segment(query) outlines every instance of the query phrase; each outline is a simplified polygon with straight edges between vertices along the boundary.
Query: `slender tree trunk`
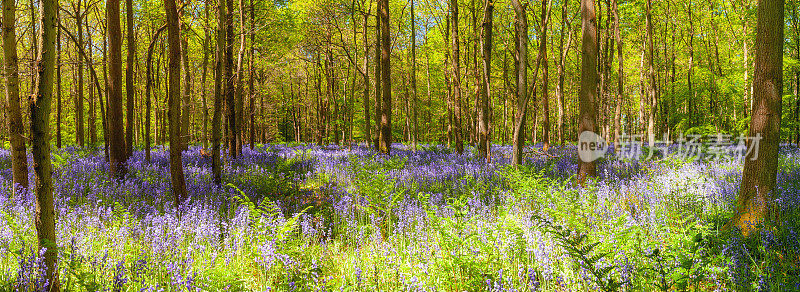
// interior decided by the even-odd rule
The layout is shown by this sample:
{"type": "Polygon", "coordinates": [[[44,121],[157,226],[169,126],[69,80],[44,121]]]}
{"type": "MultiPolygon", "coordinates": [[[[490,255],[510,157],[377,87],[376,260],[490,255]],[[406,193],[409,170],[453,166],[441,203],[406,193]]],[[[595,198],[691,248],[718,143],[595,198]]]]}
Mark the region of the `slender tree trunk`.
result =
{"type": "MultiPolygon", "coordinates": [[[[375,83],[375,133],[374,146],[376,151],[380,150],[379,142],[381,138],[380,122],[382,110],[382,105],[381,72],[382,74],[380,55],[381,32],[380,25],[380,11],[376,11],[375,34],[376,35],[375,44],[375,83]]],[[[376,0],[377,3],[382,0],[376,0]]]]}
{"type": "Polygon", "coordinates": [[[747,235],[760,224],[777,220],[772,192],[777,180],[778,156],[782,107],[784,26],[784,0],[759,0],[757,10],[758,20],[757,25],[754,85],[754,99],[749,137],[761,137],[760,143],[754,140],[748,141],[748,147],[755,147],[754,143],[758,143],[758,150],[749,151],[745,158],[742,182],[737,201],[737,211],[731,223],[747,235]]]}
{"type": "Polygon", "coordinates": [[[225,84],[225,93],[228,126],[227,137],[229,156],[234,159],[238,157],[239,150],[238,139],[239,134],[238,132],[235,93],[236,78],[233,74],[233,48],[235,33],[234,35],[233,12],[233,0],[226,0],[226,11],[225,24],[226,32],[225,51],[224,55],[225,59],[225,72],[224,76],[225,84]]]}
{"type": "MultiPolygon", "coordinates": [[[[689,29],[689,45],[688,43],[689,55],[687,76],[688,98],[684,101],[687,103],[689,126],[690,127],[694,126],[694,107],[693,103],[695,95],[693,87],[693,63],[694,51],[693,42],[695,31],[694,33],[693,13],[692,0],[688,0],[688,5],[689,29]]],[[[747,56],[747,51],[745,47],[745,56],[747,56]]],[[[746,79],[744,83],[747,83],[746,79]]]]}
{"type": "MultiPolygon", "coordinates": [[[[75,100],[75,132],[76,144],[81,147],[85,147],[84,114],[84,75],[83,62],[82,58],[78,58],[77,65],[77,83],[76,87],[77,93],[77,97],[75,100]]],[[[80,52],[84,49],[83,15],[81,9],[82,4],[81,0],[77,0],[75,16],[76,14],[77,38],[76,51],[80,52]]]]}
{"type": "Polygon", "coordinates": [[[135,64],[136,60],[136,45],[134,39],[134,14],[132,0],[126,0],[126,13],[127,31],[126,35],[127,39],[127,57],[126,82],[126,107],[127,111],[126,118],[126,127],[125,138],[126,152],[125,159],[127,160],[132,154],[134,150],[134,123],[135,117],[134,113],[135,101],[135,92],[134,77],[136,73],[136,68],[135,64]]]}
{"type": "MultiPolygon", "coordinates": [[[[152,78],[152,56],[154,47],[159,35],[166,27],[166,24],[156,31],[148,48],[146,62],[146,75],[145,98],[146,109],[145,116],[145,134],[144,138],[145,142],[144,149],[145,147],[145,161],[149,164],[151,161],[151,141],[150,136],[151,132],[150,128],[151,124],[151,107],[152,102],[151,91],[153,81],[152,78]]],[[[158,120],[158,116],[156,116],[156,121],[158,120]]]]}
{"type": "Polygon", "coordinates": [[[647,98],[649,102],[649,106],[647,124],[647,133],[648,145],[653,145],[655,140],[655,115],[657,110],[656,107],[658,100],[658,91],[656,79],[656,74],[654,64],[654,51],[652,15],[652,7],[651,0],[646,0],[646,21],[648,53],[647,57],[648,67],[648,75],[649,85],[647,89],[647,98]]]}
{"type": "Polygon", "coordinates": [[[14,0],[2,0],[2,7],[3,13],[2,32],[4,59],[5,91],[8,107],[8,122],[11,146],[12,174],[12,181],[15,186],[13,192],[15,195],[18,187],[27,189],[29,185],[28,178],[28,173],[27,152],[25,142],[25,127],[23,121],[19,91],[19,74],[16,35],[16,5],[14,0]]]}
{"type": "MultiPolygon", "coordinates": [[[[207,92],[206,85],[208,70],[209,43],[211,42],[212,32],[207,28],[205,29],[205,37],[203,43],[203,60],[202,64],[201,87],[201,97],[203,105],[203,126],[202,124],[203,138],[202,145],[205,150],[208,146],[209,137],[208,132],[208,117],[209,111],[207,99],[207,92]]],[[[210,20],[209,15],[209,5],[211,1],[206,1],[204,5],[205,17],[210,20]]]]}
{"type": "Polygon", "coordinates": [[[107,0],[106,4],[107,18],[107,27],[109,43],[108,58],[109,61],[108,65],[110,76],[107,84],[108,92],[108,126],[109,132],[107,132],[108,139],[110,171],[111,176],[119,179],[124,177],[126,173],[126,155],[122,105],[122,70],[121,41],[120,11],[119,0],[107,0]]]}
{"type": "Polygon", "coordinates": [[[527,8],[527,4],[522,4],[517,0],[510,1],[515,11],[515,51],[516,91],[516,107],[514,128],[512,141],[513,145],[512,162],[513,166],[522,164],[523,152],[524,147],[525,111],[527,106],[526,102],[528,98],[527,89],[528,80],[527,75],[527,63],[528,31],[527,16],[526,12],[527,8]]]}
{"type": "Polygon", "coordinates": [[[363,71],[363,79],[364,87],[363,96],[364,118],[365,124],[364,133],[365,143],[369,146],[372,135],[372,128],[370,112],[369,95],[370,90],[369,73],[369,63],[368,65],[369,58],[368,27],[369,11],[371,11],[371,4],[368,12],[363,14],[363,44],[364,48],[363,71]]]}
{"type": "MultiPolygon", "coordinates": [[[[598,84],[597,59],[598,52],[597,37],[597,23],[594,0],[581,0],[582,29],[582,70],[579,109],[580,113],[578,134],[580,138],[582,133],[588,131],[594,133],[596,132],[596,105],[598,84]]],[[[587,180],[596,176],[596,169],[594,161],[580,161],[577,179],[579,184],[584,186],[587,180]]]]}
{"type": "Polygon", "coordinates": [[[254,74],[255,72],[253,67],[255,55],[254,43],[255,27],[255,19],[254,15],[255,7],[253,4],[253,0],[250,0],[250,32],[249,30],[250,39],[249,72],[250,70],[249,79],[249,90],[248,95],[250,104],[249,115],[250,124],[249,128],[250,132],[250,136],[249,145],[251,150],[253,150],[255,145],[255,113],[254,102],[256,94],[254,87],[254,74]]]}
{"type": "MultiPolygon", "coordinates": [[[[189,132],[191,116],[191,102],[190,98],[191,94],[191,74],[192,66],[189,57],[189,52],[188,35],[186,35],[181,37],[181,62],[184,72],[182,80],[183,91],[181,95],[182,100],[180,110],[180,114],[181,118],[180,123],[180,138],[182,147],[177,149],[185,150],[188,149],[188,146],[191,141],[191,136],[189,132]]],[[[184,20],[183,13],[184,15],[183,6],[181,6],[178,16],[180,28],[178,29],[181,31],[190,31],[188,21],[184,20]]]]}
{"type": "Polygon", "coordinates": [[[225,52],[227,14],[226,9],[226,0],[218,0],[217,7],[216,49],[215,60],[215,69],[214,100],[214,111],[212,121],[212,170],[214,178],[214,182],[217,186],[221,184],[221,154],[222,110],[223,86],[225,71],[225,65],[224,60],[226,59],[225,52]]]}
{"type": "Polygon", "coordinates": [[[418,116],[417,81],[416,74],[417,76],[416,47],[416,27],[414,7],[414,0],[411,0],[411,60],[412,64],[411,75],[412,95],[413,101],[411,106],[412,110],[413,131],[412,136],[412,146],[415,152],[419,146],[417,144],[419,139],[418,135],[418,122],[417,118],[418,116]]]}
{"type": "Polygon", "coordinates": [[[44,256],[44,276],[47,281],[44,291],[60,291],[58,264],[58,249],[55,226],[56,212],[54,205],[52,174],[53,170],[50,155],[50,117],[55,68],[56,39],[58,0],[42,0],[40,8],[40,21],[41,33],[39,38],[41,50],[38,55],[36,71],[38,76],[34,98],[30,106],[32,150],[35,176],[34,192],[36,196],[35,225],[40,249],[46,249],[44,256]]]}
{"type": "Polygon", "coordinates": [[[56,81],[57,89],[56,93],[57,97],[56,128],[56,148],[62,148],[62,131],[61,127],[62,119],[62,90],[61,67],[61,32],[60,25],[61,21],[60,12],[60,6],[56,13],[57,21],[57,35],[56,39],[57,45],[56,70],[56,81]]]}
{"type": "Polygon", "coordinates": [[[244,4],[244,0],[239,0],[239,17],[241,33],[239,34],[240,38],[239,40],[240,46],[238,52],[235,79],[235,114],[237,123],[235,130],[236,148],[237,156],[241,156],[244,139],[243,136],[243,127],[245,123],[243,115],[244,104],[242,80],[243,78],[244,58],[246,41],[244,4]]]}
{"type": "Polygon", "coordinates": [[[620,30],[620,21],[617,0],[612,0],[614,23],[614,35],[617,46],[618,60],[618,79],[616,97],[616,102],[614,118],[614,136],[612,140],[616,145],[618,145],[621,133],[621,121],[620,123],[622,109],[624,100],[624,87],[623,89],[624,81],[624,68],[623,45],[620,30]]]}
{"type": "Polygon", "coordinates": [[[558,139],[560,144],[564,144],[564,123],[565,109],[564,92],[565,70],[564,65],[571,41],[571,32],[566,45],[566,48],[564,42],[564,36],[568,29],[567,20],[567,10],[569,2],[565,0],[562,5],[561,30],[560,35],[559,46],[560,50],[559,55],[559,61],[557,69],[558,73],[558,79],[556,92],[557,96],[556,100],[557,102],[558,114],[557,121],[558,139]]]}
{"type": "Polygon", "coordinates": [[[493,18],[494,0],[485,0],[484,17],[482,27],[482,48],[483,70],[480,94],[481,102],[480,110],[478,115],[479,131],[479,148],[480,156],[488,159],[491,154],[491,137],[489,128],[491,124],[489,103],[491,88],[491,60],[493,32],[493,18]]]}
{"type": "Polygon", "coordinates": [[[181,152],[183,140],[181,136],[181,104],[180,87],[181,75],[180,71],[181,67],[181,36],[180,32],[178,11],[174,0],[164,0],[164,7],[166,12],[169,52],[169,81],[170,91],[168,99],[169,107],[170,166],[172,189],[176,210],[180,216],[179,204],[187,197],[185,181],[183,170],[181,152]]]}
{"type": "Polygon", "coordinates": [[[545,150],[549,148],[550,142],[549,138],[550,134],[549,105],[549,98],[548,94],[549,84],[549,79],[547,49],[547,15],[549,10],[547,6],[547,0],[542,0],[542,12],[541,16],[542,22],[540,38],[539,53],[543,61],[542,65],[543,69],[542,74],[542,101],[543,105],[542,122],[542,142],[545,150]]]}
{"type": "Polygon", "coordinates": [[[388,155],[390,154],[392,139],[392,132],[391,128],[392,122],[392,111],[390,67],[390,46],[389,21],[389,0],[378,0],[379,7],[378,12],[380,16],[381,42],[381,67],[382,93],[383,104],[381,108],[381,121],[380,125],[381,131],[380,152],[388,155]]]}
{"type": "Polygon", "coordinates": [[[459,31],[458,27],[459,19],[458,13],[459,13],[458,0],[451,0],[449,4],[451,17],[451,48],[452,52],[451,61],[451,70],[453,90],[453,133],[456,152],[459,154],[463,153],[462,129],[461,88],[460,57],[459,40],[459,31]]]}

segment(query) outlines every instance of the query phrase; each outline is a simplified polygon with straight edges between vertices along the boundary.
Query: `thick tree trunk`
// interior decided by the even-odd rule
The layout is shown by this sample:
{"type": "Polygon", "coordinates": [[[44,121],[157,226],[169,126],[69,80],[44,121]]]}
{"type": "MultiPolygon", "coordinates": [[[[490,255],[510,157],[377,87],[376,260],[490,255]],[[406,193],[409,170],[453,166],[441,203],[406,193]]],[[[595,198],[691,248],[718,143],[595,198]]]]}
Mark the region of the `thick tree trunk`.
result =
{"type": "Polygon", "coordinates": [[[221,185],[221,173],[222,163],[221,158],[222,112],[223,84],[225,72],[225,47],[226,35],[225,30],[227,13],[225,4],[228,0],[219,0],[217,4],[217,19],[216,40],[215,69],[214,100],[214,111],[212,121],[212,170],[215,184],[221,185]]]}
{"type": "Polygon", "coordinates": [[[107,84],[108,92],[108,139],[110,171],[111,176],[119,179],[124,177],[126,173],[126,152],[123,122],[122,99],[122,67],[121,44],[120,7],[119,0],[107,0],[106,4],[107,18],[107,36],[109,40],[108,61],[108,67],[110,77],[107,84]]]}
{"type": "Polygon", "coordinates": [[[491,153],[491,140],[489,128],[491,124],[489,103],[491,88],[491,60],[493,32],[493,18],[494,0],[485,0],[484,17],[482,27],[482,47],[483,69],[482,79],[480,93],[481,104],[478,116],[479,131],[479,156],[489,159],[491,153]]]}
{"type": "Polygon", "coordinates": [[[749,133],[749,137],[761,137],[760,142],[753,140],[748,141],[748,147],[753,147],[752,151],[748,152],[745,158],[742,182],[737,201],[737,212],[731,223],[747,235],[761,224],[773,221],[777,218],[774,211],[775,205],[772,192],[777,180],[778,154],[780,143],[780,128],[782,108],[784,25],[784,0],[759,0],[757,10],[758,20],[757,24],[755,70],[754,81],[754,99],[749,133]]]}
{"type": "Polygon", "coordinates": [[[16,35],[16,5],[14,0],[2,0],[2,7],[3,13],[2,32],[4,59],[5,91],[8,107],[8,123],[11,146],[12,174],[12,181],[15,185],[13,193],[16,193],[18,187],[27,189],[29,185],[28,180],[28,173],[27,152],[25,144],[25,127],[23,122],[19,92],[19,74],[16,35]]]}
{"type": "Polygon", "coordinates": [[[54,201],[52,175],[53,171],[50,155],[50,116],[53,91],[56,49],[56,30],[58,26],[56,15],[59,6],[57,0],[42,0],[40,8],[40,44],[41,50],[38,55],[36,72],[38,76],[33,100],[30,106],[32,151],[33,156],[35,179],[34,191],[36,195],[35,225],[40,249],[45,248],[44,259],[44,276],[47,281],[44,291],[60,291],[58,264],[58,250],[55,226],[56,212],[54,205],[54,201]]]}
{"type": "MultiPolygon", "coordinates": [[[[579,109],[580,113],[578,134],[579,138],[584,131],[596,133],[596,106],[598,83],[597,60],[598,51],[597,38],[597,23],[594,0],[581,0],[582,29],[582,65],[581,88],[579,96],[579,109]]],[[[589,178],[596,177],[596,167],[594,161],[580,161],[577,179],[579,184],[583,186],[589,178]]]]}
{"type": "Polygon", "coordinates": [[[172,189],[176,211],[180,214],[180,203],[187,198],[187,194],[182,162],[181,152],[183,140],[181,136],[181,94],[180,90],[181,72],[181,39],[178,14],[175,0],[164,0],[164,5],[166,12],[169,52],[169,80],[170,92],[168,97],[169,109],[170,166],[172,189]]]}
{"type": "Polygon", "coordinates": [[[56,83],[57,87],[56,91],[57,99],[56,127],[56,148],[62,148],[62,131],[61,127],[62,121],[62,90],[61,67],[61,32],[60,25],[61,21],[60,14],[60,6],[59,9],[56,13],[57,20],[57,33],[56,40],[57,44],[56,71],[56,83]]]}
{"type": "Polygon", "coordinates": [[[127,160],[132,154],[134,150],[134,123],[135,117],[134,113],[135,101],[135,89],[134,80],[136,72],[136,45],[134,39],[134,14],[132,0],[126,0],[126,21],[127,30],[126,34],[127,52],[126,87],[126,132],[125,130],[126,152],[125,159],[127,160]]]}
{"type": "Polygon", "coordinates": [[[464,148],[462,138],[462,120],[461,97],[461,82],[460,63],[459,34],[458,24],[459,22],[459,9],[457,0],[451,0],[449,3],[451,18],[451,40],[451,48],[452,52],[451,61],[451,66],[452,86],[453,90],[452,94],[453,98],[453,133],[456,152],[462,155],[464,148]]]}
{"type": "Polygon", "coordinates": [[[390,53],[389,14],[389,0],[378,0],[379,6],[378,12],[380,16],[381,42],[381,66],[382,94],[383,104],[381,108],[381,121],[380,126],[381,132],[380,147],[380,152],[386,154],[390,154],[392,139],[392,132],[391,128],[392,122],[392,111],[390,67],[390,53]]]}

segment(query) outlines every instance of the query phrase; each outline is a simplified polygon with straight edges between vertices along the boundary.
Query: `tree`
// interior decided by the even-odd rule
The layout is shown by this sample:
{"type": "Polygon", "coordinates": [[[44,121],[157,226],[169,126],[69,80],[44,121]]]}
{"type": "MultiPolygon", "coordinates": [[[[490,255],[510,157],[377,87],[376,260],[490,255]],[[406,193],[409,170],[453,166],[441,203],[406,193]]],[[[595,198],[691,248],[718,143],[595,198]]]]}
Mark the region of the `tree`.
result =
{"type": "Polygon", "coordinates": [[[647,99],[649,102],[649,107],[647,123],[647,133],[648,145],[653,145],[655,137],[655,124],[654,126],[655,120],[656,106],[658,99],[657,92],[658,92],[656,80],[656,72],[654,66],[654,47],[653,40],[652,7],[651,0],[646,0],[646,20],[647,50],[648,76],[647,99]]]}
{"type": "Polygon", "coordinates": [[[16,193],[17,187],[28,188],[28,172],[27,153],[25,143],[25,127],[23,122],[19,92],[19,75],[16,32],[16,5],[14,0],[2,0],[3,12],[2,33],[4,57],[5,92],[8,109],[8,123],[11,146],[12,172],[12,181],[15,186],[13,191],[16,193]]]}
{"type": "Polygon", "coordinates": [[[525,112],[527,105],[528,94],[527,93],[527,56],[528,34],[527,13],[526,15],[527,4],[522,4],[517,0],[510,1],[515,11],[514,22],[515,20],[515,55],[516,89],[515,95],[517,103],[516,106],[516,114],[513,133],[513,142],[512,164],[517,165],[522,164],[522,157],[524,145],[525,112]]]}
{"type": "Polygon", "coordinates": [[[480,109],[478,114],[479,136],[479,148],[480,156],[488,158],[491,154],[490,152],[491,146],[489,125],[491,124],[489,103],[491,88],[491,65],[493,18],[494,0],[485,0],[484,17],[482,27],[482,40],[483,78],[480,90],[480,109]]]}
{"type": "MultiPolygon", "coordinates": [[[[598,83],[597,60],[598,53],[597,36],[597,23],[594,0],[582,0],[581,5],[582,27],[582,50],[581,83],[579,97],[579,106],[580,116],[578,122],[578,135],[586,131],[594,133],[596,128],[596,106],[598,83]]],[[[586,180],[592,177],[596,177],[596,167],[594,161],[580,161],[577,178],[579,185],[585,185],[586,180]]]]}
{"type": "Polygon", "coordinates": [[[217,19],[216,42],[215,70],[214,111],[212,121],[212,169],[215,184],[220,185],[221,181],[221,119],[223,91],[223,81],[225,69],[225,43],[226,39],[225,26],[227,22],[226,0],[219,0],[217,6],[217,19]]]}
{"type": "Polygon", "coordinates": [[[175,0],[164,0],[164,7],[166,11],[168,43],[169,49],[169,84],[170,90],[168,98],[169,112],[170,167],[172,188],[176,210],[179,210],[179,205],[187,196],[185,180],[183,170],[181,152],[182,148],[181,125],[181,94],[180,90],[181,72],[181,40],[178,14],[175,0]]]}
{"type": "Polygon", "coordinates": [[[54,82],[53,78],[55,71],[56,39],[58,0],[42,0],[40,7],[40,29],[39,45],[41,49],[38,54],[36,71],[37,80],[33,97],[30,107],[32,147],[35,181],[34,192],[36,196],[35,222],[39,247],[41,249],[45,249],[44,258],[44,270],[47,283],[44,291],[60,291],[57,261],[58,257],[58,248],[55,229],[56,211],[54,207],[54,201],[52,175],[53,170],[51,161],[50,142],[50,116],[54,82]]]}
{"type": "Polygon", "coordinates": [[[542,141],[545,149],[549,148],[550,125],[549,116],[549,99],[548,95],[549,83],[548,64],[549,62],[547,56],[547,25],[549,11],[548,7],[547,0],[542,0],[542,4],[541,19],[542,23],[541,28],[539,50],[539,54],[543,61],[542,65],[543,69],[542,80],[542,89],[543,117],[542,126],[543,130],[542,135],[542,141]]]}
{"type": "Polygon", "coordinates": [[[151,114],[152,100],[151,95],[153,80],[152,75],[152,57],[155,44],[161,32],[166,28],[166,24],[156,31],[148,48],[146,60],[146,74],[145,97],[146,110],[145,115],[145,131],[144,135],[145,145],[144,144],[145,152],[145,161],[149,163],[151,162],[151,141],[150,136],[151,114]]]}
{"type": "Polygon", "coordinates": [[[136,45],[134,39],[134,35],[133,0],[126,0],[126,22],[127,30],[126,34],[127,50],[126,86],[126,129],[125,136],[126,154],[125,156],[126,160],[131,156],[134,149],[134,122],[135,118],[134,113],[135,100],[134,77],[136,73],[136,67],[134,64],[136,61],[136,45]]]}
{"type": "Polygon", "coordinates": [[[756,53],[753,86],[754,91],[749,134],[748,148],[755,147],[754,143],[758,143],[758,150],[748,152],[746,156],[741,185],[737,200],[737,211],[730,224],[738,228],[746,235],[767,221],[775,219],[774,204],[772,194],[777,179],[778,159],[782,105],[783,79],[784,0],[759,0],[757,11],[757,27],[755,47],[756,53]],[[760,138],[760,142],[752,138],[760,138]]]}
{"type": "Polygon", "coordinates": [[[228,125],[227,137],[228,155],[235,159],[240,152],[238,142],[238,138],[239,134],[237,125],[237,121],[235,97],[235,91],[236,79],[233,75],[233,46],[235,34],[234,34],[233,11],[233,0],[226,0],[225,32],[225,50],[224,54],[225,66],[224,76],[225,84],[224,94],[226,103],[226,114],[228,125]]]}
{"type": "Polygon", "coordinates": [[[453,116],[453,133],[456,152],[461,155],[464,149],[463,148],[461,124],[462,124],[461,103],[461,85],[459,39],[458,18],[459,20],[458,12],[459,14],[458,1],[456,0],[450,0],[449,7],[450,7],[451,25],[451,48],[452,52],[451,61],[451,66],[452,86],[453,90],[452,94],[453,116]]]}
{"type": "Polygon", "coordinates": [[[410,6],[411,6],[410,12],[411,18],[411,60],[412,64],[411,73],[412,97],[413,98],[412,107],[413,114],[412,116],[413,124],[412,143],[412,147],[415,151],[417,150],[418,136],[418,129],[417,110],[418,106],[417,99],[417,86],[416,73],[417,69],[416,60],[416,28],[414,6],[414,0],[411,0],[410,6]]]}
{"type": "Polygon", "coordinates": [[[107,18],[107,27],[109,43],[108,58],[109,77],[107,85],[108,93],[108,112],[107,121],[109,133],[107,133],[108,139],[110,173],[113,178],[124,178],[126,170],[126,153],[124,135],[122,104],[122,77],[121,35],[120,16],[120,0],[107,0],[106,4],[107,18]]]}
{"type": "Polygon", "coordinates": [[[389,17],[389,0],[378,0],[380,19],[381,39],[381,70],[382,94],[383,104],[381,110],[381,120],[380,127],[381,131],[380,148],[381,153],[390,154],[392,139],[391,125],[392,113],[391,86],[390,52],[389,17]]]}

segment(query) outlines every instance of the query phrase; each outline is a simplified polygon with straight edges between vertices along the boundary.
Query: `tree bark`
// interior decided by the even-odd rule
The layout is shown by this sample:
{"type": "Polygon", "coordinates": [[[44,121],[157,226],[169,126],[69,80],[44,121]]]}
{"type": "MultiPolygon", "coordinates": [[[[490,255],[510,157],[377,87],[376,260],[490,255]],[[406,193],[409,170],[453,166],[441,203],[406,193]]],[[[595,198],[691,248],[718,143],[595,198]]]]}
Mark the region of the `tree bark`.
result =
{"type": "Polygon", "coordinates": [[[414,7],[414,0],[411,0],[411,58],[412,66],[411,75],[412,97],[412,122],[413,126],[412,141],[412,146],[415,152],[418,147],[418,126],[417,113],[418,109],[417,88],[417,80],[416,76],[417,72],[416,51],[416,25],[414,7]]]}
{"type": "Polygon", "coordinates": [[[614,35],[617,46],[618,60],[618,79],[616,97],[617,102],[616,102],[614,118],[614,136],[612,140],[615,144],[615,146],[618,145],[621,133],[621,121],[620,123],[622,109],[624,100],[624,69],[623,44],[620,29],[620,20],[617,0],[612,0],[614,23],[614,35]]]}
{"type": "Polygon", "coordinates": [[[481,104],[478,116],[479,131],[479,156],[489,159],[491,153],[491,137],[489,128],[491,124],[489,103],[491,88],[491,60],[493,32],[493,20],[494,0],[485,0],[484,17],[482,27],[482,41],[483,75],[480,91],[481,104]]]}
{"type": "Polygon", "coordinates": [[[55,227],[56,213],[54,206],[54,201],[52,175],[53,170],[50,155],[50,116],[53,91],[53,77],[55,69],[56,41],[56,31],[58,24],[56,17],[58,6],[58,0],[42,0],[40,7],[40,19],[39,24],[41,28],[39,38],[41,50],[38,55],[37,62],[37,80],[34,97],[30,106],[32,150],[34,166],[35,180],[34,192],[36,196],[35,225],[40,249],[45,248],[44,261],[45,277],[48,281],[44,291],[60,291],[58,264],[58,250],[55,227]]]}
{"type": "Polygon", "coordinates": [[[110,77],[107,84],[108,92],[108,139],[110,171],[110,175],[115,178],[120,179],[124,177],[126,172],[126,152],[123,122],[122,99],[122,67],[121,44],[120,7],[120,0],[107,0],[106,4],[107,18],[107,36],[109,40],[108,61],[109,73],[110,77]]]}
{"type": "MultiPolygon", "coordinates": [[[[181,36],[181,62],[184,72],[182,80],[183,91],[181,95],[182,100],[180,110],[181,119],[180,124],[181,124],[180,128],[181,150],[186,150],[191,140],[191,136],[189,131],[190,127],[191,113],[191,102],[190,98],[191,94],[191,63],[189,57],[189,48],[188,41],[189,35],[181,36]]],[[[184,20],[183,13],[184,15],[183,5],[182,5],[178,15],[180,28],[178,30],[187,32],[192,30],[188,26],[188,22],[184,20]]]]}
{"type": "Polygon", "coordinates": [[[169,53],[169,83],[170,91],[168,99],[169,107],[170,166],[172,189],[176,211],[180,214],[179,205],[187,196],[185,180],[183,170],[181,153],[183,140],[181,136],[181,94],[180,90],[181,74],[181,38],[177,8],[174,0],[164,0],[164,5],[166,13],[169,53]]]}
{"type": "Polygon", "coordinates": [[[27,190],[29,185],[28,178],[28,173],[27,152],[25,142],[25,128],[22,115],[20,98],[19,93],[19,75],[16,32],[16,5],[14,0],[3,0],[2,5],[3,13],[2,32],[4,59],[5,91],[8,108],[8,123],[11,146],[12,174],[12,181],[14,185],[13,193],[16,194],[18,186],[27,190]]]}
{"type": "MultiPolygon", "coordinates": [[[[737,212],[731,223],[747,235],[761,224],[777,219],[772,193],[777,180],[778,156],[782,107],[784,26],[784,0],[759,0],[757,11],[758,19],[757,24],[755,68],[754,73],[754,100],[750,125],[749,137],[761,137],[757,151],[754,149],[746,154],[741,186],[737,200],[737,212]]],[[[754,147],[755,140],[750,140],[747,147],[754,147]]]]}
{"type": "Polygon", "coordinates": [[[145,98],[146,111],[145,114],[145,126],[144,135],[145,161],[149,164],[151,161],[151,140],[150,136],[151,132],[151,115],[152,99],[151,95],[152,89],[152,60],[153,50],[156,43],[161,32],[166,29],[166,25],[164,25],[155,32],[149,45],[148,48],[146,60],[146,75],[145,98]]]}
{"type": "Polygon", "coordinates": [[[134,15],[132,0],[126,0],[126,19],[127,31],[126,35],[127,39],[127,53],[126,86],[126,130],[125,134],[126,148],[125,159],[127,160],[132,155],[134,148],[134,123],[135,117],[134,113],[135,101],[135,92],[134,77],[136,73],[136,68],[135,64],[136,56],[136,45],[134,39],[134,23],[133,13],[134,15]]]}
{"type": "Polygon", "coordinates": [[[238,132],[235,96],[235,91],[236,79],[233,73],[233,48],[235,33],[234,35],[233,12],[233,0],[226,0],[225,35],[226,39],[225,44],[225,71],[224,73],[225,87],[224,91],[226,103],[226,111],[228,127],[227,135],[228,149],[228,155],[233,159],[237,158],[239,152],[238,138],[239,134],[238,132]]]}
{"type": "Polygon", "coordinates": [[[223,86],[225,67],[224,60],[226,59],[225,55],[225,43],[226,39],[225,26],[227,22],[226,0],[218,0],[217,7],[216,51],[215,60],[215,65],[214,106],[214,111],[212,121],[212,170],[214,178],[214,182],[217,186],[221,184],[221,154],[222,110],[223,86]]]}
{"type": "Polygon", "coordinates": [[[542,0],[542,6],[541,17],[542,21],[540,38],[539,53],[543,61],[542,66],[542,86],[541,90],[542,94],[543,111],[542,116],[542,142],[545,150],[549,148],[550,141],[549,137],[550,133],[549,106],[549,98],[548,94],[549,84],[548,63],[549,63],[547,55],[547,18],[548,18],[547,14],[549,10],[547,6],[547,0],[542,0]]]}
{"type": "MultiPolygon", "coordinates": [[[[382,92],[381,85],[382,80],[381,77],[382,70],[381,69],[380,48],[381,44],[380,13],[379,8],[376,10],[375,35],[376,36],[375,43],[375,50],[374,54],[375,62],[375,103],[374,101],[375,107],[375,133],[374,146],[376,151],[380,150],[379,142],[381,138],[380,122],[382,110],[382,100],[381,96],[382,92]]],[[[380,0],[375,0],[379,7],[380,6],[379,2],[380,0]]]]}
{"type": "Polygon", "coordinates": [[[527,76],[527,61],[528,31],[527,16],[526,12],[527,8],[527,4],[522,4],[517,0],[510,1],[515,11],[515,48],[516,54],[515,59],[516,83],[516,113],[513,134],[513,144],[512,165],[521,165],[524,145],[525,111],[527,106],[526,101],[528,97],[527,90],[528,79],[527,76]]]}
{"type": "Polygon", "coordinates": [[[380,125],[381,131],[380,152],[389,155],[391,150],[392,136],[391,126],[392,124],[392,111],[390,67],[390,53],[389,14],[389,0],[378,0],[379,6],[381,37],[381,68],[382,94],[383,104],[381,108],[381,121],[380,125]]]}
{"type": "Polygon", "coordinates": [[[452,86],[453,90],[452,94],[453,104],[453,133],[456,152],[459,154],[463,154],[462,128],[461,89],[460,58],[459,39],[459,31],[458,27],[459,19],[458,13],[459,13],[458,0],[450,0],[449,4],[451,17],[451,40],[451,51],[452,49],[451,64],[452,86]]]}
{"type": "MultiPolygon", "coordinates": [[[[82,58],[78,58],[77,63],[77,86],[76,84],[77,97],[75,100],[75,132],[76,144],[81,147],[85,146],[84,112],[84,75],[83,62],[82,58]]],[[[83,15],[81,11],[81,0],[77,0],[75,17],[76,15],[77,36],[76,51],[80,52],[84,49],[83,15]]]]}
{"type": "MultiPolygon", "coordinates": [[[[598,53],[597,36],[597,23],[594,0],[581,0],[582,29],[582,65],[581,88],[579,96],[579,109],[580,113],[578,135],[586,131],[596,133],[596,106],[598,83],[597,60],[598,53]]],[[[596,177],[596,167],[594,161],[580,161],[577,179],[580,185],[585,186],[587,179],[596,177]]]]}
{"type": "Polygon", "coordinates": [[[649,105],[647,124],[647,135],[648,145],[653,146],[655,139],[655,115],[657,110],[656,107],[658,100],[658,85],[656,81],[656,74],[654,64],[654,51],[652,13],[652,7],[651,0],[646,0],[646,14],[647,46],[648,78],[647,97],[649,105]]]}

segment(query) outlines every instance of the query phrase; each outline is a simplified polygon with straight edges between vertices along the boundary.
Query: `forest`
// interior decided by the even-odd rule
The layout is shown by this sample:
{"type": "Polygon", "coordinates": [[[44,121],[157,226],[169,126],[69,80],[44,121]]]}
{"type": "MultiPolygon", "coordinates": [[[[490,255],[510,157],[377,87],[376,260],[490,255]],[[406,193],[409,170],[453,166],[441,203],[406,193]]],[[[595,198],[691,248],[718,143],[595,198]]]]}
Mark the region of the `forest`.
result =
{"type": "Polygon", "coordinates": [[[800,0],[551,0],[533,1],[515,0],[2,0],[2,117],[0,127],[0,291],[800,291],[800,126],[800,0]]]}

